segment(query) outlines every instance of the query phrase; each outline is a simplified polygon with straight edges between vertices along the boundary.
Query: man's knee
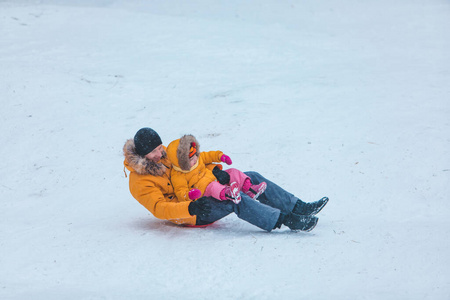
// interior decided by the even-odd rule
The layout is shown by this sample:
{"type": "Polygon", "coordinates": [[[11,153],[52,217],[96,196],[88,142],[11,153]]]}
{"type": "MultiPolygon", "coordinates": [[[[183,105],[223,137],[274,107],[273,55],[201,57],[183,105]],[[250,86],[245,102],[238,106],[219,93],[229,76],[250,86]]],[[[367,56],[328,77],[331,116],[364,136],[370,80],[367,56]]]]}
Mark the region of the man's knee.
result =
{"type": "Polygon", "coordinates": [[[243,173],[245,173],[245,174],[251,177],[256,176],[260,176],[260,174],[258,172],[254,171],[247,171],[243,173]]]}
{"type": "Polygon", "coordinates": [[[259,182],[262,177],[258,172],[252,171],[246,171],[248,172],[243,172],[247,175],[247,177],[248,175],[254,184],[259,183],[259,182]]]}

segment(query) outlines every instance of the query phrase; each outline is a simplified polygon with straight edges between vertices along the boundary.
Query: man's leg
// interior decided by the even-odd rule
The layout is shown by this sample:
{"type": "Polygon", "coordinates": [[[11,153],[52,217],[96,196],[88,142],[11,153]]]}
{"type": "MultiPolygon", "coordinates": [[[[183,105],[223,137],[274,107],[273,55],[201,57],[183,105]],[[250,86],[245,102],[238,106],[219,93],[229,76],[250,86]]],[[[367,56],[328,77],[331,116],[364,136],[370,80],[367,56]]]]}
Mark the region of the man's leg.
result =
{"type": "Polygon", "coordinates": [[[267,183],[267,187],[265,193],[261,194],[257,199],[263,203],[279,209],[284,213],[288,213],[292,212],[299,215],[314,215],[321,211],[328,201],[328,197],[324,197],[316,202],[306,203],[297,197],[283,189],[274,183],[268,180],[258,173],[251,171],[249,172],[245,172],[246,176],[247,174],[255,185],[263,181],[267,183]]]}
{"type": "Polygon", "coordinates": [[[263,181],[267,183],[267,187],[264,193],[259,196],[258,199],[260,202],[278,209],[285,213],[291,213],[298,200],[302,201],[301,200],[269,180],[265,178],[257,172],[250,171],[248,172],[243,172],[248,176],[249,176],[253,184],[258,184],[263,181]]]}
{"type": "Polygon", "coordinates": [[[251,199],[250,197],[241,193],[242,199],[238,204],[228,200],[222,201],[209,197],[212,208],[211,212],[207,217],[199,218],[198,216],[196,225],[202,225],[212,223],[228,215],[233,212],[241,219],[246,221],[266,231],[271,231],[275,226],[280,216],[280,210],[251,199]]]}

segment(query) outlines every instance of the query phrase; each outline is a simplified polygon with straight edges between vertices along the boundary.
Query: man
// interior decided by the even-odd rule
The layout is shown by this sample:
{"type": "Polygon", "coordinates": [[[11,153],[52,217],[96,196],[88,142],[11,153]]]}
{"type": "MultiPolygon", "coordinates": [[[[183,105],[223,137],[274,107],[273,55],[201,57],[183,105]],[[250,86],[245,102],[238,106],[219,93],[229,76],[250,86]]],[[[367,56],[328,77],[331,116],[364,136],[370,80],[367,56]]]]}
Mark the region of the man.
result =
{"type": "MultiPolygon", "coordinates": [[[[130,171],[129,182],[130,193],[157,218],[171,221],[177,224],[191,226],[206,226],[234,212],[240,218],[260,228],[269,232],[284,225],[293,230],[311,231],[316,225],[318,220],[315,216],[328,202],[327,196],[313,203],[306,203],[265,178],[256,172],[244,172],[255,185],[263,181],[267,183],[267,187],[264,193],[259,196],[256,201],[251,199],[248,195],[241,193],[241,201],[237,204],[231,201],[220,201],[211,197],[203,197],[195,201],[180,201],[175,195],[170,179],[172,165],[166,154],[166,147],[162,145],[162,141],[157,132],[150,128],[141,128],[132,139],[127,140],[123,149],[125,158],[124,165],[130,171]]],[[[221,170],[221,166],[212,164],[207,166],[212,170],[218,181],[224,184],[228,183],[227,173],[221,170]]]]}

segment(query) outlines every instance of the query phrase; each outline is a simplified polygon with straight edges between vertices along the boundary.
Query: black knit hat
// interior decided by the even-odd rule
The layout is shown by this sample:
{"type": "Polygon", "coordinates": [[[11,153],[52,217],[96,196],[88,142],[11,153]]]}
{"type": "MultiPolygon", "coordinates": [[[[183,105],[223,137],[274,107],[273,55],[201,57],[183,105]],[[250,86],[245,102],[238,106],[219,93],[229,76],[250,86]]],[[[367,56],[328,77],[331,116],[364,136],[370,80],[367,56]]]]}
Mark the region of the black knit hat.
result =
{"type": "Polygon", "coordinates": [[[141,156],[144,156],[151,152],[157,147],[162,144],[161,138],[160,137],[157,132],[150,128],[142,128],[135,134],[134,139],[136,153],[141,156]]]}

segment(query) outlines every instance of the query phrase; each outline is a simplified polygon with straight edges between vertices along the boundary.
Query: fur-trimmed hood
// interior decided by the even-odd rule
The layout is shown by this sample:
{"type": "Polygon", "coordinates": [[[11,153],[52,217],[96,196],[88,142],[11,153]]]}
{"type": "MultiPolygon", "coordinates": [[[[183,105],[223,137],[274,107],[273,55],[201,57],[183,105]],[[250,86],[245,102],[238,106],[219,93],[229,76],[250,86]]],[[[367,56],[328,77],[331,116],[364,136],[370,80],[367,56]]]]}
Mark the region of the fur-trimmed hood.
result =
{"type": "Polygon", "coordinates": [[[172,141],[167,148],[167,154],[169,159],[173,165],[185,171],[189,171],[191,169],[189,161],[189,154],[191,143],[195,143],[197,148],[196,154],[194,155],[199,156],[200,152],[200,145],[197,140],[193,135],[185,135],[177,140],[172,141]]]}
{"type": "MultiPolygon", "coordinates": [[[[133,139],[128,139],[123,147],[123,151],[125,158],[125,164],[127,168],[131,171],[135,171],[138,175],[145,175],[162,176],[166,172],[167,168],[162,162],[155,163],[137,154],[136,151],[135,144],[133,139]]],[[[168,157],[164,150],[163,156],[161,160],[162,161],[168,157]]]]}

